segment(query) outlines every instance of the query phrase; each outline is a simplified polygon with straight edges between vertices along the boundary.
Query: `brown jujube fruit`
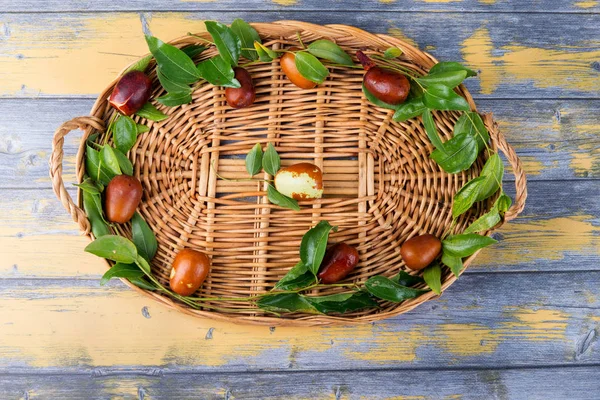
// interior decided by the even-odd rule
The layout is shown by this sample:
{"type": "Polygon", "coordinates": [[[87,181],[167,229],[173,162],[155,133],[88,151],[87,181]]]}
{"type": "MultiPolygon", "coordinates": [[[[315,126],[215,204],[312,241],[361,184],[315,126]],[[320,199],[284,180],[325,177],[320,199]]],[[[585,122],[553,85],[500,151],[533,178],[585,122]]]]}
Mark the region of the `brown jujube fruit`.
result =
{"type": "Polygon", "coordinates": [[[303,89],[311,89],[317,86],[317,83],[309,80],[300,74],[296,66],[295,61],[295,54],[291,53],[285,53],[280,59],[280,64],[283,71],[289,80],[295,85],[303,89]]]}
{"type": "Polygon", "coordinates": [[[108,221],[118,223],[124,223],[130,220],[135,212],[142,198],[142,185],[136,178],[125,175],[118,175],[111,180],[106,188],[105,199],[105,211],[108,221]]]}
{"type": "Polygon", "coordinates": [[[241,86],[240,88],[227,88],[225,91],[225,95],[228,105],[234,108],[243,108],[251,105],[255,101],[256,93],[251,76],[247,70],[237,66],[234,70],[236,79],[240,82],[241,86]]]}
{"type": "Polygon", "coordinates": [[[190,249],[182,249],[176,256],[172,266],[170,277],[170,288],[176,293],[183,296],[189,296],[199,289],[205,280],[210,270],[210,259],[202,252],[190,249]]]}
{"type": "Polygon", "coordinates": [[[122,114],[128,116],[133,114],[141,109],[151,96],[151,88],[152,82],[150,78],[141,71],[131,71],[122,76],[115,86],[108,102],[122,114]]]}
{"type": "Polygon", "coordinates": [[[379,67],[371,67],[366,73],[363,79],[363,82],[367,90],[375,96],[379,100],[389,104],[395,105],[403,103],[406,99],[410,90],[410,84],[407,78],[403,75],[393,71],[379,67]]]}
{"type": "Polygon", "coordinates": [[[420,270],[426,267],[436,259],[440,253],[442,248],[442,243],[438,238],[430,234],[423,234],[425,235],[416,236],[404,242],[400,249],[400,253],[407,267],[413,270],[420,270]]]}
{"type": "Polygon", "coordinates": [[[356,249],[344,243],[339,243],[327,249],[319,271],[318,276],[322,283],[329,284],[338,282],[344,279],[356,266],[359,260],[359,255],[356,249]]]}

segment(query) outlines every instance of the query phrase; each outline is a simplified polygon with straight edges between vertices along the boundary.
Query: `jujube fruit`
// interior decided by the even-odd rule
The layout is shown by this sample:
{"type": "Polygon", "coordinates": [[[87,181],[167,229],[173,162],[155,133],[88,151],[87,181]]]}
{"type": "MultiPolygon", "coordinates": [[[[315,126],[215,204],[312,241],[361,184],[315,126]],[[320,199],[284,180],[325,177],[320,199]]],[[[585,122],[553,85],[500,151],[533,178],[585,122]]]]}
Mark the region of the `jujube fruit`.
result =
{"type": "Polygon", "coordinates": [[[378,67],[373,67],[368,70],[364,76],[363,81],[365,88],[379,100],[389,104],[395,105],[403,103],[408,96],[410,89],[410,84],[407,78],[403,75],[394,71],[378,67]]]}
{"type": "Polygon", "coordinates": [[[323,181],[321,169],[316,165],[309,163],[300,163],[280,169],[275,176],[274,180],[275,188],[281,193],[296,200],[313,199],[321,198],[323,193],[323,181]]]}
{"type": "Polygon", "coordinates": [[[294,53],[286,52],[280,59],[280,64],[283,71],[289,80],[295,85],[303,89],[311,89],[317,86],[317,83],[310,80],[301,75],[296,66],[294,53]]]}
{"type": "Polygon", "coordinates": [[[140,110],[149,99],[151,95],[152,85],[151,79],[141,71],[131,71],[122,76],[115,86],[108,102],[122,114],[127,116],[131,115],[140,110]]]}
{"type": "Polygon", "coordinates": [[[400,249],[400,253],[407,267],[413,270],[420,270],[426,267],[436,259],[440,253],[442,248],[442,243],[438,238],[430,234],[423,234],[425,235],[416,236],[404,242],[400,249]]]}
{"type": "Polygon", "coordinates": [[[225,91],[225,95],[228,105],[234,108],[243,108],[251,105],[255,101],[256,95],[256,91],[253,85],[252,77],[246,69],[237,66],[234,70],[236,79],[240,82],[241,86],[240,88],[227,88],[225,91]]]}
{"type": "Polygon", "coordinates": [[[106,188],[105,199],[105,211],[107,219],[111,222],[124,223],[130,220],[134,214],[142,198],[142,186],[139,180],[134,177],[125,175],[118,175],[111,180],[106,188]]]}
{"type": "Polygon", "coordinates": [[[322,283],[327,284],[335,283],[345,278],[356,266],[359,260],[359,255],[356,249],[344,243],[338,243],[327,250],[324,257],[319,271],[317,276],[321,281],[322,283]]]}
{"type": "Polygon", "coordinates": [[[182,249],[176,256],[173,263],[170,275],[170,288],[176,293],[183,296],[189,296],[199,289],[205,280],[210,270],[210,259],[202,252],[190,249],[182,249]]]}

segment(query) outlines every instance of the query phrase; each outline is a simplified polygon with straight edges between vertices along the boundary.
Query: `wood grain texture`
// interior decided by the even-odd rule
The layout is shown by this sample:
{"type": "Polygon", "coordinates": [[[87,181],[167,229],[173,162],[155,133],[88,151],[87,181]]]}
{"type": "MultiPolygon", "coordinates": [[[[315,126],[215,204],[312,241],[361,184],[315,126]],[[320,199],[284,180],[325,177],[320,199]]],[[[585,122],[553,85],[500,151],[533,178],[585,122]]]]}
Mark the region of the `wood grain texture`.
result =
{"type": "MultiPolygon", "coordinates": [[[[597,123],[597,117],[600,113],[600,100],[493,100],[479,99],[477,103],[482,112],[493,112],[508,140],[515,148],[524,163],[524,167],[530,181],[538,180],[600,178],[600,127],[597,123]]],[[[93,103],[92,99],[0,99],[0,114],[4,116],[0,129],[0,173],[2,177],[0,188],[49,188],[48,163],[53,132],[61,123],[77,116],[88,115],[93,103]],[[36,118],[31,118],[31,111],[35,110],[36,118]]],[[[64,177],[74,183],[75,175],[75,156],[82,132],[73,132],[65,138],[64,177]]],[[[507,168],[507,180],[513,179],[507,168]]]]}
{"type": "Polygon", "coordinates": [[[489,366],[494,368],[536,366],[600,365],[600,354],[595,337],[585,346],[580,345],[591,331],[598,332],[600,321],[600,297],[596,291],[600,281],[600,270],[569,273],[468,274],[462,278],[438,300],[425,303],[412,312],[368,325],[302,328],[236,326],[228,323],[192,318],[165,308],[131,291],[118,282],[100,288],[97,280],[0,280],[2,339],[0,343],[0,373],[23,373],[39,369],[47,372],[92,373],[97,367],[158,367],[170,372],[335,370],[385,368],[413,370],[423,368],[489,366]]]}
{"type": "Polygon", "coordinates": [[[246,0],[242,3],[234,0],[177,0],[165,2],[160,0],[130,0],[126,2],[114,2],[107,0],[69,0],[65,1],[57,0],[48,0],[41,2],[34,0],[5,0],[3,7],[4,12],[28,12],[33,10],[47,12],[63,12],[80,11],[84,12],[101,11],[227,11],[234,9],[247,11],[254,10],[267,10],[322,11],[355,10],[359,12],[414,11],[452,11],[468,13],[473,12],[528,12],[545,13],[549,12],[570,13],[595,13],[600,12],[600,7],[597,0],[570,0],[566,1],[548,0],[507,1],[495,0],[385,0],[373,1],[347,0],[343,2],[311,0],[246,0]]]}
{"type": "Polygon", "coordinates": [[[466,19],[462,13],[411,13],[409,20],[403,13],[360,13],[345,9],[332,13],[307,11],[303,12],[276,11],[270,12],[183,12],[171,13],[151,12],[16,14],[0,14],[0,35],[3,66],[0,76],[0,96],[8,97],[92,95],[101,91],[117,74],[126,65],[147,52],[142,32],[151,33],[167,41],[191,31],[204,30],[203,20],[212,19],[228,22],[239,16],[251,21],[270,21],[284,19],[303,19],[317,24],[332,23],[350,24],[374,32],[408,38],[440,59],[463,61],[471,67],[482,71],[478,80],[471,80],[466,84],[473,93],[495,98],[545,98],[566,97],[597,98],[600,91],[600,51],[596,28],[600,20],[600,14],[531,14],[523,13],[505,14],[473,13],[466,19]]]}
{"type": "Polygon", "coordinates": [[[391,399],[400,400],[455,399],[472,400],[489,399],[538,400],[557,399],[584,400],[600,390],[598,367],[564,368],[488,370],[430,371],[348,371],[304,372],[290,374],[269,372],[233,374],[229,373],[209,374],[170,374],[154,369],[113,373],[100,370],[91,376],[53,375],[54,374],[26,376],[5,375],[0,377],[0,396],[5,399],[43,398],[71,400],[85,398],[154,399],[210,400],[235,399],[287,399],[291,400],[310,399],[333,399],[337,400],[360,399],[378,400],[391,399]]]}
{"type": "MultiPolygon", "coordinates": [[[[504,226],[494,234],[499,243],[482,251],[466,274],[473,272],[557,271],[600,270],[600,222],[598,212],[600,208],[600,185],[594,180],[579,181],[542,181],[529,183],[529,203],[521,217],[504,226]]],[[[49,189],[37,190],[3,190],[3,195],[0,199],[0,255],[0,279],[49,278],[92,278],[97,279],[104,271],[105,265],[101,260],[82,252],[89,240],[78,234],[76,226],[49,189]]]]}

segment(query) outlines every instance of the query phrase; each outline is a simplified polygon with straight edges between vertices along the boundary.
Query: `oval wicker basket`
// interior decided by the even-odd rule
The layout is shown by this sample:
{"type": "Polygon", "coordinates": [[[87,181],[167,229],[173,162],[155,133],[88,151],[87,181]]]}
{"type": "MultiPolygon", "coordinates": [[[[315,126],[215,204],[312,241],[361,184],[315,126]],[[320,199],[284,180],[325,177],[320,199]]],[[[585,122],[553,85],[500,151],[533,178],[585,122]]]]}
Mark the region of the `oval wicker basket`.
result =
{"type": "MultiPolygon", "coordinates": [[[[129,155],[135,169],[134,174],[144,185],[144,198],[138,210],[158,237],[159,249],[152,263],[153,274],[167,285],[172,260],[177,251],[185,247],[200,249],[212,257],[212,270],[201,291],[204,297],[246,297],[267,291],[299,260],[298,249],[302,235],[319,221],[325,219],[340,229],[331,235],[331,242],[344,241],[358,248],[362,260],[347,281],[361,283],[371,276],[380,274],[390,276],[405,268],[399,253],[400,244],[415,234],[430,233],[440,236],[451,226],[452,197],[466,181],[479,174],[485,160],[484,151],[470,170],[454,175],[446,174],[429,156],[432,149],[419,117],[400,124],[392,120],[393,111],[376,107],[365,99],[361,90],[362,70],[333,68],[327,81],[313,90],[300,90],[288,82],[275,59],[271,64],[261,64],[249,67],[257,89],[257,101],[251,108],[235,110],[226,105],[223,88],[206,84],[194,92],[192,104],[171,108],[159,107],[171,117],[162,122],[142,121],[152,129],[141,136],[129,155]],[[228,178],[245,178],[244,156],[256,142],[274,143],[284,166],[303,160],[315,163],[324,171],[325,198],[303,204],[300,213],[268,204],[263,183],[219,181],[210,166],[228,178]]],[[[357,50],[382,51],[391,46],[402,48],[404,65],[423,73],[437,62],[434,58],[399,39],[384,35],[375,35],[353,27],[341,25],[322,26],[295,21],[253,24],[267,46],[278,49],[297,44],[297,32],[305,43],[322,38],[333,40],[352,55],[357,50]]],[[[399,304],[384,302],[382,308],[337,316],[290,314],[277,318],[261,312],[248,303],[232,301],[215,303],[210,305],[237,309],[235,313],[192,309],[158,293],[142,290],[124,281],[138,292],[189,315],[264,325],[293,325],[300,326],[370,322],[403,313],[436,296],[432,292],[399,304]]],[[[50,172],[56,194],[85,234],[92,238],[86,215],[68,194],[62,178],[63,138],[70,131],[80,127],[85,132],[76,159],[78,182],[84,175],[85,139],[94,131],[103,132],[105,124],[114,112],[107,101],[116,79],[99,96],[89,117],[76,118],[63,124],[55,133],[50,172]]],[[[523,210],[526,197],[526,179],[519,159],[489,115],[484,115],[484,121],[490,133],[492,146],[503,153],[514,171],[516,190],[515,203],[505,215],[505,222],[514,218],[523,210]]],[[[461,233],[469,223],[487,211],[495,199],[491,198],[461,216],[452,232],[461,233]]],[[[455,112],[433,112],[438,129],[448,140],[459,114],[455,112]]],[[[444,290],[457,279],[444,267],[442,279],[444,290]]],[[[186,36],[170,42],[179,47],[198,42],[194,37],[186,36]]],[[[152,65],[149,71],[155,85],[153,99],[162,92],[152,65]]],[[[464,87],[458,89],[476,111],[473,99],[464,87]]],[[[116,228],[118,234],[130,236],[129,224],[116,228]]],[[[348,289],[332,288],[312,293],[334,294],[348,289]]],[[[199,59],[212,56],[215,52],[206,51],[199,59]]],[[[464,261],[467,266],[477,254],[464,261]]]]}

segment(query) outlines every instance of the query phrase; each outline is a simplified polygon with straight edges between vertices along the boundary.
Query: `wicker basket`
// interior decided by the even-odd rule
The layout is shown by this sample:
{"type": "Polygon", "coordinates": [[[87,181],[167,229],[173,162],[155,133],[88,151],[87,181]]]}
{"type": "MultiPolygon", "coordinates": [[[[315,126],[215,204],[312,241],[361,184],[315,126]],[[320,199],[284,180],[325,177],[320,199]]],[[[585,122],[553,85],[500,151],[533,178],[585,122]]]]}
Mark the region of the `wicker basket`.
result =
{"type": "MultiPolygon", "coordinates": [[[[446,174],[429,156],[432,149],[419,117],[400,124],[392,120],[393,111],[376,107],[364,98],[361,89],[363,70],[333,68],[329,78],[314,90],[300,90],[288,82],[275,59],[271,64],[261,64],[249,67],[257,89],[257,101],[251,108],[235,110],[226,105],[223,88],[206,84],[194,92],[192,104],[171,108],[159,107],[171,117],[162,122],[142,121],[152,129],[141,136],[129,155],[135,169],[134,174],[142,183],[145,195],[138,210],[154,231],[159,242],[159,250],[152,263],[153,274],[167,285],[172,260],[177,251],[185,247],[198,249],[212,256],[212,270],[201,291],[204,297],[246,297],[267,291],[299,260],[298,249],[302,235],[323,218],[340,229],[331,235],[331,242],[345,241],[359,249],[361,262],[348,279],[359,284],[374,275],[392,276],[405,267],[399,254],[400,244],[415,234],[430,233],[440,236],[451,226],[452,197],[466,181],[479,174],[485,160],[483,152],[469,171],[452,175],[446,174]],[[281,156],[283,166],[306,159],[324,170],[325,198],[303,203],[300,213],[268,204],[263,183],[220,181],[211,169],[213,163],[218,172],[228,178],[247,178],[243,157],[256,142],[273,143],[281,156]]],[[[437,62],[433,57],[397,38],[372,34],[350,26],[338,25],[321,26],[298,21],[253,24],[267,46],[277,49],[297,44],[297,32],[306,43],[322,38],[334,40],[352,55],[357,50],[382,51],[391,46],[402,48],[405,66],[424,73],[437,62]]],[[[210,305],[236,309],[235,313],[192,309],[158,293],[143,290],[128,284],[140,293],[189,315],[256,324],[300,326],[370,322],[406,312],[436,296],[431,292],[400,304],[384,302],[382,308],[335,316],[290,314],[277,318],[261,312],[250,303],[230,301],[210,305]]],[[[89,117],[76,118],[63,124],[55,133],[50,173],[55,193],[80,227],[91,239],[90,224],[81,208],[71,199],[62,180],[63,138],[70,131],[81,127],[85,132],[76,158],[78,182],[84,175],[84,141],[92,132],[103,132],[105,124],[114,112],[107,100],[117,81],[113,81],[98,98],[89,117]]],[[[514,171],[516,190],[515,205],[504,215],[507,222],[522,212],[526,197],[526,180],[520,161],[490,116],[486,114],[484,121],[490,133],[493,148],[503,152],[514,171]]],[[[487,211],[495,199],[491,198],[461,216],[452,232],[459,233],[473,220],[487,211]]],[[[438,129],[448,140],[459,114],[454,112],[433,112],[438,129]]],[[[444,290],[456,280],[453,274],[445,267],[442,278],[444,290]]],[[[186,36],[170,42],[180,47],[198,42],[194,37],[186,36]]],[[[149,73],[155,84],[153,99],[162,92],[152,65],[149,73]]],[[[320,294],[338,293],[349,289],[330,288],[313,291],[320,294]]],[[[461,85],[459,91],[476,110],[472,97],[461,85]]],[[[130,236],[129,224],[116,228],[118,234],[130,236]]],[[[199,58],[211,57],[215,53],[208,51],[199,58]]],[[[464,261],[467,266],[477,254],[464,261]]]]}

